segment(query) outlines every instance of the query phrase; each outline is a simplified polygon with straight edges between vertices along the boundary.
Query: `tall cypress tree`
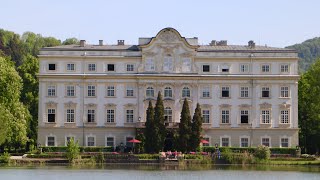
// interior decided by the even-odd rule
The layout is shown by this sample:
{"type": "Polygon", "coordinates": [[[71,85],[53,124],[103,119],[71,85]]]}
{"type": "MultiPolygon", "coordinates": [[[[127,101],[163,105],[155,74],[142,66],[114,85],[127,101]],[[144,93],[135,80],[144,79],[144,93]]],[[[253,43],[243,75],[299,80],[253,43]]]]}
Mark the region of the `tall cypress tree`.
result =
{"type": "Polygon", "coordinates": [[[164,123],[165,120],[164,115],[164,107],[161,93],[159,90],[157,100],[155,108],[155,111],[154,120],[157,127],[158,132],[156,141],[155,150],[158,152],[163,149],[164,144],[166,136],[166,129],[164,123]]]}
{"type": "Polygon", "coordinates": [[[178,147],[178,150],[182,152],[186,152],[189,150],[188,146],[190,139],[191,130],[190,126],[191,122],[191,117],[189,108],[188,104],[187,99],[185,99],[183,105],[182,109],[180,122],[179,127],[178,147]]]}
{"type": "Polygon", "coordinates": [[[154,153],[155,151],[154,146],[154,142],[156,138],[155,126],[154,115],[154,109],[150,100],[148,105],[146,121],[145,126],[146,126],[145,131],[145,142],[144,147],[146,152],[149,153],[154,153]]]}
{"type": "Polygon", "coordinates": [[[196,151],[199,146],[201,139],[202,124],[203,120],[201,110],[200,104],[198,102],[196,107],[194,115],[192,120],[191,127],[192,132],[191,133],[190,141],[190,145],[189,147],[191,151],[196,151]]]}

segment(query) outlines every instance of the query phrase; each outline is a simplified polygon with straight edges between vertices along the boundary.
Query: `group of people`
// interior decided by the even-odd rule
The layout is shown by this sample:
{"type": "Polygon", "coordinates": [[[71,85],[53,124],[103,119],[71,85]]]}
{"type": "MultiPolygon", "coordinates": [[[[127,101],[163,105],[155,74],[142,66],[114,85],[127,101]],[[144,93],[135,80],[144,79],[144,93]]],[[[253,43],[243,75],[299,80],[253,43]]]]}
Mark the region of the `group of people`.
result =
{"type": "Polygon", "coordinates": [[[176,159],[177,157],[182,155],[182,152],[176,152],[178,151],[170,152],[172,151],[168,151],[166,152],[161,152],[161,157],[165,157],[167,159],[176,159]]]}

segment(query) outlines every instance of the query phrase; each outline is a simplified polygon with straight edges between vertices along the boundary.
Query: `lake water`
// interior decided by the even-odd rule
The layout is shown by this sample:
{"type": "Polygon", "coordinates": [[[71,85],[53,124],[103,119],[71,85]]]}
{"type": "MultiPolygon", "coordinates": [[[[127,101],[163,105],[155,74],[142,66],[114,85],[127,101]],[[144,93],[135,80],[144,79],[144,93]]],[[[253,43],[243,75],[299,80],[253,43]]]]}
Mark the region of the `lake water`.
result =
{"type": "Polygon", "coordinates": [[[0,180],[33,180],[37,179],[50,180],[62,180],[66,179],[71,180],[112,179],[121,180],[148,180],[152,179],[167,180],[173,179],[180,180],[202,180],[209,179],[214,180],[232,179],[243,180],[254,179],[263,180],[280,179],[282,180],[287,179],[294,180],[315,179],[320,180],[320,167],[316,166],[234,166],[236,165],[228,166],[201,165],[185,166],[179,166],[169,165],[165,166],[155,165],[106,165],[102,166],[71,167],[65,166],[35,166],[13,167],[0,167],[0,180]]]}

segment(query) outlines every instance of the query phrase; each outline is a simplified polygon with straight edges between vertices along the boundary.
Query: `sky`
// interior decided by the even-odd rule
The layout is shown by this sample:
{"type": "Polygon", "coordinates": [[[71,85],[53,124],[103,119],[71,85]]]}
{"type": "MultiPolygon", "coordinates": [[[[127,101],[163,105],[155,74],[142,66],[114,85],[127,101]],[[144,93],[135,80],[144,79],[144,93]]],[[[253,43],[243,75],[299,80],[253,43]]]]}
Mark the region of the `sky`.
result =
{"type": "Polygon", "coordinates": [[[0,28],[21,34],[27,30],[45,36],[52,36],[62,40],[72,37],[85,40],[91,44],[97,44],[101,38],[107,44],[116,44],[118,39],[125,40],[125,44],[138,44],[138,37],[154,37],[162,28],[172,27],[179,31],[183,37],[198,37],[199,44],[207,44],[212,40],[228,40],[228,44],[246,45],[249,40],[254,40],[257,45],[266,45],[276,47],[283,47],[303,42],[308,39],[320,36],[320,16],[319,12],[320,0],[197,0],[97,0],[0,0],[0,28]]]}

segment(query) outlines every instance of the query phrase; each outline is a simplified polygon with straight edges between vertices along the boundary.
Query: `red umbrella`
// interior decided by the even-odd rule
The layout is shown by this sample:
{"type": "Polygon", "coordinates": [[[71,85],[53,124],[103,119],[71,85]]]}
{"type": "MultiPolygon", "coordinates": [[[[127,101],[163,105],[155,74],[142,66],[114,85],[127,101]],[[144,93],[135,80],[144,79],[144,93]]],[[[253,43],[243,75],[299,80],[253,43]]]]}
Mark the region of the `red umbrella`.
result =
{"type": "Polygon", "coordinates": [[[133,140],[129,140],[128,142],[133,143],[140,143],[142,142],[136,139],[131,139],[133,140]]]}
{"type": "Polygon", "coordinates": [[[204,139],[203,138],[200,142],[204,144],[208,144],[210,142],[208,141],[204,139]]]}

